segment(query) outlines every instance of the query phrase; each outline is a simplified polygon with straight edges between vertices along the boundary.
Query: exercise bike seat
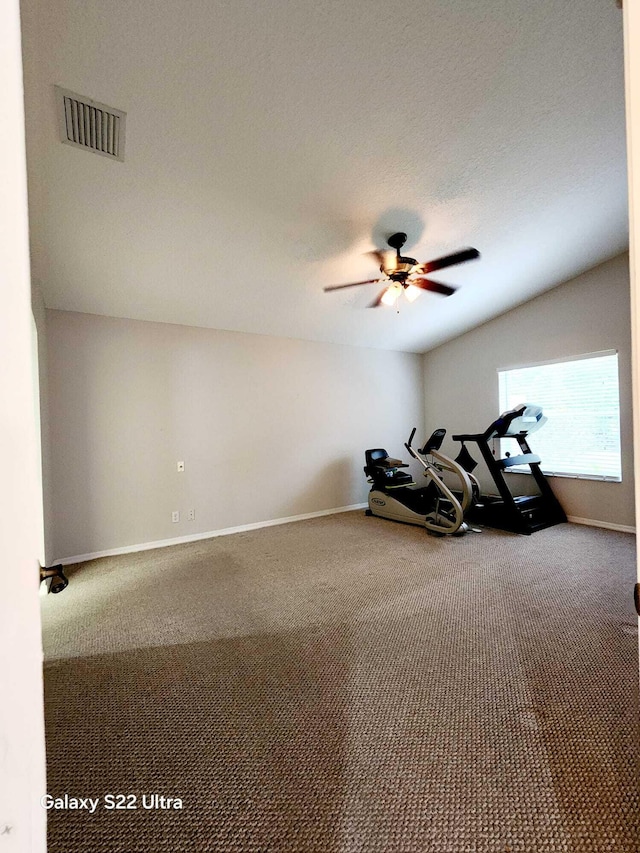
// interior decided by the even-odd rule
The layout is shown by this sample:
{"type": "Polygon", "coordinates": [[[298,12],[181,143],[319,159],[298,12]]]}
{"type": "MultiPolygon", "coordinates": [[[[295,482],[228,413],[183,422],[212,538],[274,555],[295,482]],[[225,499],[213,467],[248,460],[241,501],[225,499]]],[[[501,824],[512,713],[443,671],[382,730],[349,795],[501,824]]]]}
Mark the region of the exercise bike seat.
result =
{"type": "Polygon", "coordinates": [[[365,458],[367,467],[375,466],[389,469],[394,468],[409,467],[408,464],[402,462],[402,460],[396,459],[389,457],[387,451],[381,448],[377,449],[370,449],[365,451],[365,458]]]}
{"type": "Polygon", "coordinates": [[[365,450],[365,464],[364,471],[366,476],[371,478],[375,484],[382,488],[390,488],[411,485],[415,485],[411,474],[398,471],[398,468],[406,468],[410,466],[400,460],[389,457],[386,450],[380,448],[365,450]]]}

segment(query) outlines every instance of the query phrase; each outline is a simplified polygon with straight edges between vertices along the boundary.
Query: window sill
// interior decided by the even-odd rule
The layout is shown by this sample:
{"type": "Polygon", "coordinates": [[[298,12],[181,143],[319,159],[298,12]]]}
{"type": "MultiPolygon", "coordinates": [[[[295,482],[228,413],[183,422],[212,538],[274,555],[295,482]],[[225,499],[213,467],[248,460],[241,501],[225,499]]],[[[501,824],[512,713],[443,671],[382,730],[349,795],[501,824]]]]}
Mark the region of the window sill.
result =
{"type": "MultiPolygon", "coordinates": [[[[559,472],[547,471],[541,469],[542,473],[548,477],[553,477],[573,479],[598,481],[601,482],[622,483],[622,478],[589,474],[563,473],[559,472]]],[[[523,474],[532,476],[531,469],[521,469],[514,467],[504,471],[505,474],[523,474]]]]}

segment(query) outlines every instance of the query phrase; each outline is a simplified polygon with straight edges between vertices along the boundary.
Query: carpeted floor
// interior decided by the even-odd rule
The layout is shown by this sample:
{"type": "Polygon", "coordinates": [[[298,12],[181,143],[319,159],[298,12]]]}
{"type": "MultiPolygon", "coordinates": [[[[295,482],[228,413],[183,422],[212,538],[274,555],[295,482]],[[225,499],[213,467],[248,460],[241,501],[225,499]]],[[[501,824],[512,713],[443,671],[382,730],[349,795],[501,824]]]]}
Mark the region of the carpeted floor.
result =
{"type": "Polygon", "coordinates": [[[632,853],[640,840],[637,624],[631,599],[635,572],[634,536],[566,524],[525,537],[489,530],[461,538],[431,539],[424,531],[355,512],[79,565],[69,572],[71,584],[62,595],[43,598],[48,775],[49,794],[101,798],[94,814],[83,811],[49,811],[49,853],[174,853],[181,851],[340,853],[632,853]],[[143,794],[182,798],[183,810],[142,809],[143,794]],[[105,809],[106,794],[136,794],[138,810],[105,809]]]}

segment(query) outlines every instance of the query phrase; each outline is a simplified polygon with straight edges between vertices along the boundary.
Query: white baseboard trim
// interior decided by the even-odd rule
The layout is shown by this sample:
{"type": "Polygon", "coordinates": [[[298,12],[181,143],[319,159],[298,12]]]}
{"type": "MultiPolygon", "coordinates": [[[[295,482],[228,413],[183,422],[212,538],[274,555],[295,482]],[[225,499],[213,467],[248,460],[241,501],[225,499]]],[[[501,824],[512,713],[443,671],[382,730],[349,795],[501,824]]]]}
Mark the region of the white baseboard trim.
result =
{"type": "Polygon", "coordinates": [[[69,565],[109,556],[115,556],[160,548],[243,532],[251,531],[256,529],[284,524],[350,511],[367,508],[368,503],[358,503],[358,504],[323,510],[287,517],[253,523],[201,533],[150,542],[137,544],[85,554],[72,556],[54,560],[52,565],[60,564],[69,565]]]}
{"type": "Polygon", "coordinates": [[[584,525],[608,529],[623,532],[635,534],[636,530],[635,526],[624,525],[591,519],[587,519],[573,516],[567,516],[567,520],[572,523],[582,524],[584,525]]]}

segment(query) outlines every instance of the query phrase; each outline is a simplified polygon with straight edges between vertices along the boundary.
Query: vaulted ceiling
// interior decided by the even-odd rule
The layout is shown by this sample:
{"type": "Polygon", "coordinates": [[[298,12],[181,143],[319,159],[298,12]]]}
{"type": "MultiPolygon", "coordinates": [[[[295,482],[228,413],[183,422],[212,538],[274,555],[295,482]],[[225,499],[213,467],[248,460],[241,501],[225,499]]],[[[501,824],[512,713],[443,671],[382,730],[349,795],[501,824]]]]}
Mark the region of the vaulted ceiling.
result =
{"type": "Polygon", "coordinates": [[[628,238],[624,109],[622,14],[613,0],[476,0],[272,0],[193,0],[185,1],[23,0],[23,27],[33,274],[51,308],[382,348],[424,351],[625,250],[628,238]],[[383,246],[386,235],[407,231],[406,253],[424,261],[469,245],[481,250],[481,259],[433,276],[460,289],[450,298],[427,294],[396,309],[366,307],[381,289],[373,285],[325,294],[322,286],[376,277],[377,266],[365,252],[383,246]],[[56,123],[54,83],[127,112],[126,159],[121,163],[60,143],[56,123]]]}

